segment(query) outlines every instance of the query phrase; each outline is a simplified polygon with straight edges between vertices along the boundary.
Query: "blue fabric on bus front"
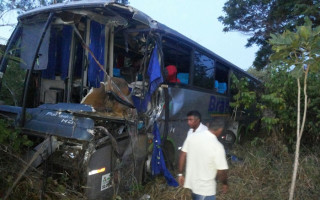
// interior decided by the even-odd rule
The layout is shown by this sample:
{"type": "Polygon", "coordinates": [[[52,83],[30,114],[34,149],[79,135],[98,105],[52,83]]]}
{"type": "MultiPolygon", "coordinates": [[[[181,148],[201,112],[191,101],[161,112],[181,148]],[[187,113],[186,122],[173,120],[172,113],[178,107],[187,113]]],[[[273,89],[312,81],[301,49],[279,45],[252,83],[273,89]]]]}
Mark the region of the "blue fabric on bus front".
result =
{"type": "Polygon", "coordinates": [[[166,167],[166,166],[163,154],[161,147],[161,139],[159,130],[156,122],[154,122],[153,135],[153,152],[151,162],[151,171],[153,176],[157,175],[161,173],[165,176],[166,180],[168,185],[176,187],[178,186],[178,183],[177,182],[166,167]]]}
{"type": "Polygon", "coordinates": [[[72,36],[73,30],[72,26],[63,26],[61,41],[61,58],[60,67],[61,79],[64,80],[65,80],[68,75],[69,65],[70,56],[71,46],[72,36]]]}
{"type": "MultiPolygon", "coordinates": [[[[102,65],[104,65],[104,54],[105,48],[104,50],[105,42],[105,25],[99,24],[98,22],[92,21],[91,20],[90,31],[90,42],[89,47],[93,54],[100,63],[102,65]]],[[[104,80],[104,73],[100,68],[91,55],[92,54],[89,54],[89,58],[88,77],[88,83],[89,87],[99,87],[101,82],[104,80]]]]}
{"type": "Polygon", "coordinates": [[[136,108],[138,113],[143,113],[147,111],[147,107],[153,93],[159,86],[163,81],[163,77],[162,76],[160,63],[158,57],[158,50],[157,45],[155,45],[149,63],[147,73],[149,77],[149,89],[147,93],[146,91],[144,98],[136,97],[137,96],[132,96],[133,103],[136,108]]]}
{"type": "Polygon", "coordinates": [[[156,44],[155,46],[150,59],[147,73],[150,79],[149,82],[150,87],[149,88],[149,94],[152,95],[153,93],[163,81],[163,77],[162,76],[160,63],[158,57],[158,49],[156,44]]]}

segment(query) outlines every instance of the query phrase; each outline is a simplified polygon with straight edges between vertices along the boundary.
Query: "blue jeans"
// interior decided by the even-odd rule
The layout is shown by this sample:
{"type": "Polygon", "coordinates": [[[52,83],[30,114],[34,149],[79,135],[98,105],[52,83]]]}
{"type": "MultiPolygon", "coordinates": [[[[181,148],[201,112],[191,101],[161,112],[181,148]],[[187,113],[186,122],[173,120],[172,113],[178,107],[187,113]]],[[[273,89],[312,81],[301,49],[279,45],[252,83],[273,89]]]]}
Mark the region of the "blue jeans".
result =
{"type": "Polygon", "coordinates": [[[193,193],[192,194],[192,200],[215,200],[215,198],[216,200],[215,195],[209,196],[205,196],[193,193]]]}

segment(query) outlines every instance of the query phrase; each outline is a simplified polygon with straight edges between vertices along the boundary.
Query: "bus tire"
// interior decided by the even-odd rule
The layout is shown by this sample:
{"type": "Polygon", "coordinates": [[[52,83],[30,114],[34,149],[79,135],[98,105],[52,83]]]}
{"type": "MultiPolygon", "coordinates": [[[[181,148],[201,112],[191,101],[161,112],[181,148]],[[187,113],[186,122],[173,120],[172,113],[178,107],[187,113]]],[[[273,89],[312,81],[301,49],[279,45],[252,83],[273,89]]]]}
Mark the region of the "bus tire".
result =
{"type": "Polygon", "coordinates": [[[243,125],[241,125],[238,130],[237,136],[237,140],[236,140],[238,144],[241,144],[239,145],[243,144],[243,143],[245,139],[246,131],[246,127],[243,125]]]}
{"type": "Polygon", "coordinates": [[[226,132],[225,130],[225,134],[224,132],[225,136],[224,143],[227,145],[231,146],[235,143],[236,139],[236,137],[234,133],[232,131],[228,130],[226,132]]]}

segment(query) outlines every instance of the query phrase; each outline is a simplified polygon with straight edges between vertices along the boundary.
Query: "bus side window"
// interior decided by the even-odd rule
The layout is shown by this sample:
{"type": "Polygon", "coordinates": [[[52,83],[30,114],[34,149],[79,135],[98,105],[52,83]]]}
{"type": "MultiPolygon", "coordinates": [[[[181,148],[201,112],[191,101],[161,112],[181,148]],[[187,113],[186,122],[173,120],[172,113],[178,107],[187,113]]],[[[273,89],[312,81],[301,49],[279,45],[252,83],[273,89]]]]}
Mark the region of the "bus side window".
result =
{"type": "Polygon", "coordinates": [[[228,76],[229,70],[226,66],[221,64],[222,63],[216,62],[215,75],[215,85],[214,87],[216,92],[220,93],[221,94],[227,94],[228,92],[228,76]]]}
{"type": "Polygon", "coordinates": [[[194,85],[205,89],[209,89],[213,90],[214,86],[214,60],[196,51],[195,50],[194,57],[194,85]]]}
{"type": "Polygon", "coordinates": [[[165,80],[169,83],[182,84],[189,85],[190,68],[191,48],[187,46],[180,41],[173,38],[167,37],[163,37],[162,42],[164,58],[164,64],[166,68],[166,75],[167,77],[169,75],[169,71],[167,69],[170,69],[170,73],[171,71],[172,72],[175,66],[176,70],[175,76],[171,73],[170,81],[169,79],[165,80]]]}

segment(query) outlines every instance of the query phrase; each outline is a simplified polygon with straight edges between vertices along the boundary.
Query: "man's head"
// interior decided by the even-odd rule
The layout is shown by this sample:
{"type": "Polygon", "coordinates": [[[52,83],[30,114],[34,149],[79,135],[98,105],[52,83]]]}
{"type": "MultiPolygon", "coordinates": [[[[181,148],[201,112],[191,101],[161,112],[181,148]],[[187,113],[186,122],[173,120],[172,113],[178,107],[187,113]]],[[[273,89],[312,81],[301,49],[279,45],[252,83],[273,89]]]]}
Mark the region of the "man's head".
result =
{"type": "Polygon", "coordinates": [[[210,122],[209,127],[209,131],[211,132],[218,137],[219,136],[222,134],[225,124],[224,120],[221,118],[215,118],[214,120],[210,122]]]}
{"type": "Polygon", "coordinates": [[[201,114],[197,111],[191,111],[187,113],[187,122],[190,128],[195,129],[197,129],[199,127],[201,120],[201,114]]]}

